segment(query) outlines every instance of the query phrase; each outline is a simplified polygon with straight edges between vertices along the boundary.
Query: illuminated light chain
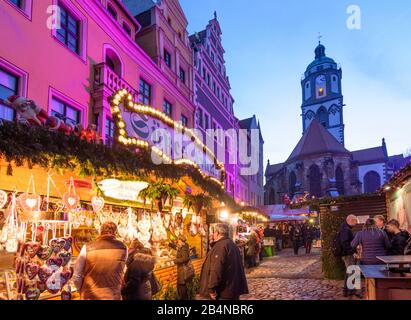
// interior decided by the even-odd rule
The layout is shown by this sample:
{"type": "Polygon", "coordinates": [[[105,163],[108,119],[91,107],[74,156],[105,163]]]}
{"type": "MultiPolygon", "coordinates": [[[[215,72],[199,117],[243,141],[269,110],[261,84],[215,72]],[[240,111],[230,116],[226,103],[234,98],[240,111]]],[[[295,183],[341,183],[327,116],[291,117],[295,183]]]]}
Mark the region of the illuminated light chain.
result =
{"type": "MultiPolygon", "coordinates": [[[[120,103],[124,100],[128,100],[128,104],[123,105],[131,111],[150,115],[161,120],[170,126],[189,134],[192,139],[198,146],[202,147],[203,151],[214,159],[217,169],[221,170],[222,174],[222,177],[225,177],[225,166],[219,161],[218,161],[213,152],[195,135],[193,130],[184,126],[170,118],[169,116],[158,110],[149,106],[132,102],[133,97],[125,88],[113,95],[111,102],[111,109],[112,115],[118,117],[117,125],[119,129],[119,134],[118,141],[126,146],[130,146],[133,145],[139,148],[150,148],[149,143],[146,141],[127,137],[127,133],[125,129],[126,125],[122,118],[121,111],[119,107],[120,103]]],[[[195,167],[202,176],[203,178],[211,180],[220,185],[223,190],[225,189],[224,183],[216,178],[205,175],[194,161],[186,159],[181,159],[173,162],[178,165],[189,165],[195,167]]],[[[151,150],[164,160],[165,163],[173,163],[172,159],[165,154],[158,148],[152,145],[151,150]]]]}
{"type": "Polygon", "coordinates": [[[194,133],[192,129],[183,126],[178,122],[175,121],[162,112],[156,109],[149,106],[135,103],[131,102],[132,97],[126,89],[122,89],[115,94],[112,101],[113,106],[112,110],[111,110],[113,114],[117,114],[120,118],[120,110],[118,107],[121,102],[125,98],[129,99],[128,109],[141,113],[147,114],[157,118],[170,125],[175,127],[175,128],[183,130],[189,134],[200,147],[203,147],[206,153],[207,153],[214,158],[218,169],[225,172],[224,164],[216,159],[214,154],[194,133]]]}

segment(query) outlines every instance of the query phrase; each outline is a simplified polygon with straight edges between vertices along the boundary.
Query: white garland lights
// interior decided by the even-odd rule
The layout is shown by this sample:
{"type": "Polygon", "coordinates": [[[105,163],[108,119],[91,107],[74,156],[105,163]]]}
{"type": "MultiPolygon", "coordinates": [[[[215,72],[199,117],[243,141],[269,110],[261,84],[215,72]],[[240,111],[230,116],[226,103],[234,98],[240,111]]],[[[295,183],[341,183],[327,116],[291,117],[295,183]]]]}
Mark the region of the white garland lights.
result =
{"type": "Polygon", "coordinates": [[[121,89],[117,93],[113,94],[111,102],[111,110],[113,117],[116,117],[116,124],[118,128],[118,141],[126,146],[133,146],[142,149],[146,149],[150,148],[156,155],[162,158],[164,162],[168,164],[187,165],[194,167],[205,179],[208,179],[218,184],[223,190],[225,189],[224,182],[205,174],[200,168],[196,162],[188,159],[181,159],[174,161],[172,159],[162,152],[162,150],[155,146],[151,146],[147,141],[128,137],[126,129],[126,124],[122,117],[119,105],[123,103],[125,108],[130,111],[151,116],[162,121],[171,127],[180,130],[184,133],[188,133],[191,137],[192,141],[202,148],[203,152],[211,156],[215,160],[217,170],[218,168],[223,173],[222,180],[225,180],[225,171],[224,164],[217,160],[213,152],[194,134],[193,130],[186,127],[175,121],[164,113],[152,107],[142,104],[134,103],[132,95],[125,89],[121,89]]]}

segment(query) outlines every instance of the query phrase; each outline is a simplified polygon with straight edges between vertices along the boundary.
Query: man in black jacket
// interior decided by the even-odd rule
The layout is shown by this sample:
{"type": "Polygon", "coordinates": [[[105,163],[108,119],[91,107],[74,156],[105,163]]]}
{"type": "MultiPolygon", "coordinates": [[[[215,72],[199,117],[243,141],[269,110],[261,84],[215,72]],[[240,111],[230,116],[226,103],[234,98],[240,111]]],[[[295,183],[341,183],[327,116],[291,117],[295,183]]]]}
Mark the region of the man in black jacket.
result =
{"type": "Polygon", "coordinates": [[[356,251],[351,247],[351,243],[354,238],[354,235],[352,229],[358,222],[357,216],[353,215],[349,215],[344,223],[340,227],[338,240],[342,250],[342,259],[344,262],[346,270],[344,282],[344,286],[343,291],[345,297],[355,294],[355,290],[349,289],[347,283],[349,275],[347,272],[348,267],[355,265],[355,260],[353,255],[356,251]]]}
{"type": "Polygon", "coordinates": [[[404,255],[405,253],[405,248],[407,244],[407,242],[410,237],[409,233],[406,231],[399,229],[400,225],[398,221],[394,219],[393,219],[388,222],[387,227],[387,231],[392,235],[390,240],[391,242],[391,247],[388,251],[389,256],[390,255],[404,255]]]}
{"type": "Polygon", "coordinates": [[[203,265],[200,281],[200,295],[207,299],[218,300],[239,300],[240,296],[248,293],[248,288],[241,255],[239,250],[235,243],[229,237],[229,227],[225,224],[218,224],[215,228],[214,238],[215,242],[213,247],[209,252],[203,265]]]}

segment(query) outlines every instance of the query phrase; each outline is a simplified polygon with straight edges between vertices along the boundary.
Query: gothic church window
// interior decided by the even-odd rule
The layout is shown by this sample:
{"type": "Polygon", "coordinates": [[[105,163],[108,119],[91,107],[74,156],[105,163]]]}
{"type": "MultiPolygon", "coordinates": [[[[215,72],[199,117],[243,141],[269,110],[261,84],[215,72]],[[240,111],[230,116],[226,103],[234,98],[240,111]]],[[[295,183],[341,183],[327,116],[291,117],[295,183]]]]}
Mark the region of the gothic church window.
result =
{"type": "Polygon", "coordinates": [[[296,191],[296,186],[297,180],[296,175],[294,171],[292,171],[289,177],[289,191],[290,197],[291,199],[294,195],[296,191]]]}
{"type": "Polygon", "coordinates": [[[380,176],[377,172],[373,171],[369,171],[364,177],[364,193],[373,193],[377,191],[381,186],[381,178],[380,176]]]}
{"type": "Polygon", "coordinates": [[[310,191],[310,195],[318,198],[322,196],[321,185],[321,173],[319,167],[316,165],[312,165],[309,170],[309,181],[310,191]]]}
{"type": "Polygon", "coordinates": [[[336,175],[336,185],[339,195],[343,195],[345,194],[344,181],[344,174],[342,169],[339,165],[336,170],[335,177],[336,175]]]}

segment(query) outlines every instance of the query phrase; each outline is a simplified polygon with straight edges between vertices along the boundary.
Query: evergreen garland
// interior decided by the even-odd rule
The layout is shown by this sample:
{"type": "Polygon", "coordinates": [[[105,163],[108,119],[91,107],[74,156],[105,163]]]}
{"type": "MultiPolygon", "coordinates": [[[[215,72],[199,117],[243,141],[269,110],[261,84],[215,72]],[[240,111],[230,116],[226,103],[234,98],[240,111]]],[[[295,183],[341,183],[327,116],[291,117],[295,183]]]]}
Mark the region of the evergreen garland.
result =
{"type": "Polygon", "coordinates": [[[12,176],[12,162],[18,167],[26,165],[30,168],[34,166],[39,166],[45,169],[53,169],[61,173],[70,171],[81,177],[92,177],[94,181],[96,177],[108,178],[113,177],[122,180],[138,180],[147,181],[151,175],[161,179],[177,180],[188,176],[198,186],[217,200],[223,202],[234,208],[236,204],[232,197],[225,192],[216,182],[208,178],[204,178],[194,167],[187,165],[163,164],[158,166],[152,162],[150,151],[141,149],[134,151],[116,143],[111,147],[106,145],[88,142],[73,134],[67,135],[61,132],[53,132],[45,128],[37,126],[25,126],[10,122],[4,122],[0,127],[0,157],[8,162],[7,174],[12,176]]]}
{"type": "Polygon", "coordinates": [[[322,250],[322,265],[323,271],[325,278],[329,279],[333,279],[342,280],[344,277],[344,264],[341,258],[335,257],[332,250],[333,240],[335,236],[338,232],[341,225],[345,220],[347,215],[340,211],[338,212],[332,212],[322,213],[320,217],[321,230],[322,250]]]}

